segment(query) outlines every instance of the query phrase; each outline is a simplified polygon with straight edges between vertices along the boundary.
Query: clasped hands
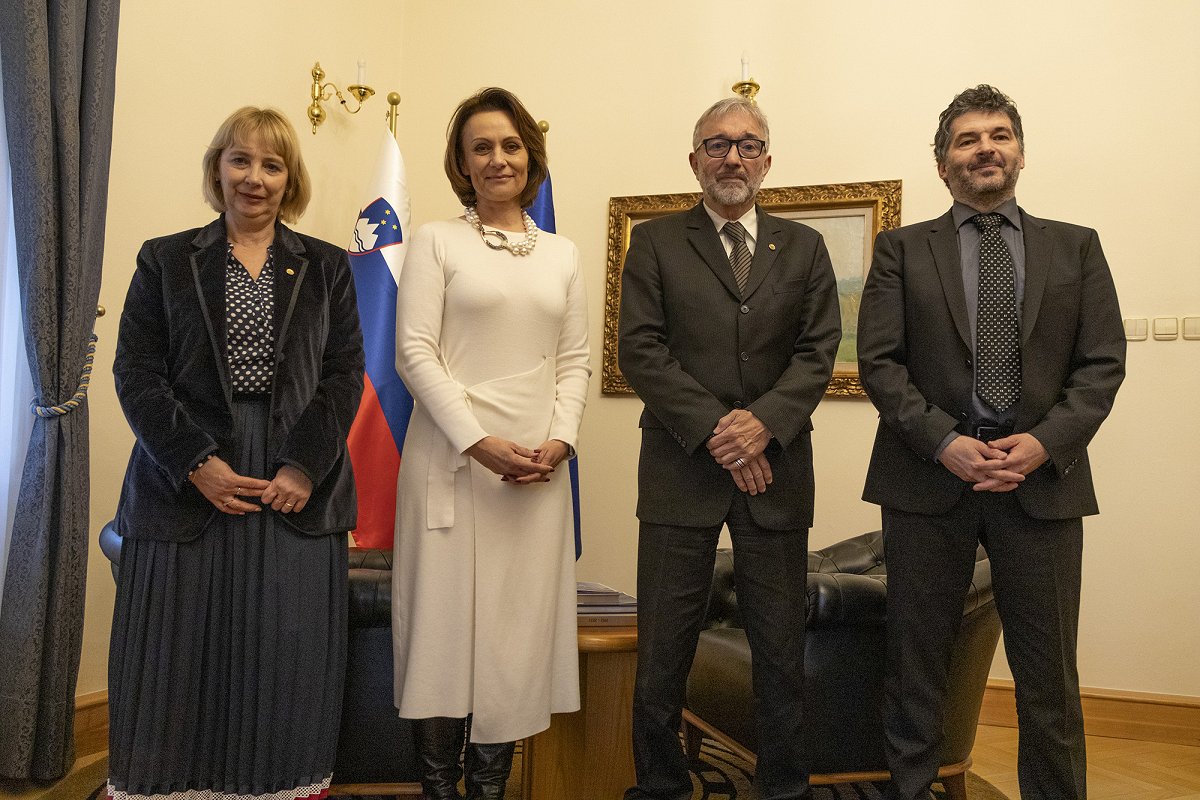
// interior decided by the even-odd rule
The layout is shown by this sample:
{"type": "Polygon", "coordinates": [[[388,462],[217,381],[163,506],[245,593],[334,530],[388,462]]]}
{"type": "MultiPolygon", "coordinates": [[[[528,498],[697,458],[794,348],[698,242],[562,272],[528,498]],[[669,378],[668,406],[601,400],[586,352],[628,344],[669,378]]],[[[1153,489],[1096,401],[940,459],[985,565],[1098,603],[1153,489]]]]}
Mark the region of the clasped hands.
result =
{"type": "Polygon", "coordinates": [[[764,451],[773,435],[752,412],[742,409],[733,409],[719,420],[712,436],[706,442],[707,450],[721,466],[730,472],[739,490],[754,495],[764,492],[773,479],[772,472],[764,451]]]}
{"type": "Polygon", "coordinates": [[[213,456],[196,468],[190,475],[190,480],[203,495],[219,510],[227,514],[238,515],[262,511],[265,505],[280,513],[292,513],[302,511],[311,496],[313,484],[305,474],[294,466],[286,464],[280,467],[273,479],[267,480],[239,475],[230,465],[218,456],[213,456]],[[258,502],[249,501],[241,498],[257,498],[258,502]]]}
{"type": "Polygon", "coordinates": [[[988,442],[980,441],[968,436],[961,435],[951,441],[941,453],[939,460],[946,468],[965,481],[972,483],[974,491],[1007,492],[1014,490],[1027,476],[1048,460],[1048,455],[1043,445],[1030,433],[1019,433],[988,442]]]}
{"type": "Polygon", "coordinates": [[[557,439],[551,439],[544,442],[535,449],[530,449],[496,436],[488,435],[466,450],[466,454],[491,471],[501,476],[501,481],[522,485],[549,481],[554,469],[568,454],[567,444],[557,439]]]}

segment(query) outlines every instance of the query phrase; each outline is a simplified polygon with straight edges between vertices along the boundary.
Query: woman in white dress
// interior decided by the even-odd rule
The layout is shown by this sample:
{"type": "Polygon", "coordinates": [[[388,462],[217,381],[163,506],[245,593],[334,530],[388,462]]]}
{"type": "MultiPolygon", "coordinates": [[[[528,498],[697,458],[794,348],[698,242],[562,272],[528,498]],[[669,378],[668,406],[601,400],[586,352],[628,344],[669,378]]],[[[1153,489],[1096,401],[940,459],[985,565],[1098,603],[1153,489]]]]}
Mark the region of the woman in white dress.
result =
{"type": "Polygon", "coordinates": [[[547,173],[544,141],[535,121],[512,93],[491,87],[461,102],[449,125],[445,167],[453,189],[466,208],[462,217],[421,226],[411,240],[398,288],[397,367],[416,402],[405,443],[399,481],[392,596],[396,703],[401,717],[413,719],[426,798],[458,798],[459,755],[467,738],[465,761],[467,799],[502,799],[516,741],[548,728],[551,714],[579,709],[573,534],[570,486],[565,460],[573,455],[590,375],[585,295],[577,248],[567,239],[540,231],[526,213],[547,173]]]}

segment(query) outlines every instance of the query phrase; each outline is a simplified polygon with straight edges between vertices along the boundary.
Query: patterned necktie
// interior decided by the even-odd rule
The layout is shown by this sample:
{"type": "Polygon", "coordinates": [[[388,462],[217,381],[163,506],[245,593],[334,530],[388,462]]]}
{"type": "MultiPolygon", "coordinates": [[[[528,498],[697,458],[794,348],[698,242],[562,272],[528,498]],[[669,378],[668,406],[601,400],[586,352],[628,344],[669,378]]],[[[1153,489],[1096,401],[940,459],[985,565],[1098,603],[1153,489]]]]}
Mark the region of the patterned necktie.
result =
{"type": "Polygon", "coordinates": [[[1015,287],[1015,272],[1010,251],[999,232],[1004,216],[998,213],[977,214],[971,219],[981,230],[976,341],[976,392],[981,399],[998,412],[1003,413],[1019,400],[1021,391],[1021,365],[1019,331],[1016,310],[1015,287]]]}
{"type": "Polygon", "coordinates": [[[735,221],[724,224],[722,230],[733,242],[732,248],[729,257],[734,277],[740,292],[744,292],[750,271],[752,257],[745,240],[746,236],[746,230],[740,222],[735,221]]]}

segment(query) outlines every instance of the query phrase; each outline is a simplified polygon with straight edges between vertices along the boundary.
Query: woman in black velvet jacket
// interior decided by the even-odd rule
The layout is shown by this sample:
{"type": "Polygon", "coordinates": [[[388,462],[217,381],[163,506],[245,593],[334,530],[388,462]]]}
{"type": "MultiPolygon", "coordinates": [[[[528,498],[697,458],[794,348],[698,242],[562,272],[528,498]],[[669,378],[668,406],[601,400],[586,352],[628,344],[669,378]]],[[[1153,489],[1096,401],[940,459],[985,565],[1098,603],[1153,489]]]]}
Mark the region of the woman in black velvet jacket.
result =
{"type": "Polygon", "coordinates": [[[122,489],[116,524],[123,539],[110,660],[110,796],[124,800],[164,794],[175,800],[197,797],[323,798],[333,766],[344,669],[346,596],[346,531],[356,524],[356,498],[346,439],[363,387],[363,354],[353,282],[345,250],[284,227],[303,212],[311,192],[293,128],[279,112],[247,107],[235,112],[219,129],[204,159],[204,197],[223,215],[205,227],[151,240],[142,247],[122,315],[114,372],[122,406],[136,439],[122,489]]]}

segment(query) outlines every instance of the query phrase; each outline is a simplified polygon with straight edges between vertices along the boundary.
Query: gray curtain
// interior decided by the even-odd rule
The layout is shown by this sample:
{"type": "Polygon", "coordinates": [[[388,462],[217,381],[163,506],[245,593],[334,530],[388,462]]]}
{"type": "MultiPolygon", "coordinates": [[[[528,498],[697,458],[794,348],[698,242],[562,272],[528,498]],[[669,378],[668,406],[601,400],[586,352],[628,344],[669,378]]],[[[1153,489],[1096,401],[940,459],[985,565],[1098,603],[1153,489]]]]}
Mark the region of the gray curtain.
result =
{"type": "MultiPolygon", "coordinates": [[[[15,229],[24,330],[37,404],[45,406],[61,405],[76,393],[93,327],[100,283],[112,125],[119,0],[0,0],[0,56],[3,60],[3,98],[12,173],[15,229]]],[[[74,701],[82,638],[89,517],[88,411],[86,401],[72,412],[35,421],[21,484],[0,615],[0,775],[18,779],[51,780],[64,776],[74,761],[73,735],[74,701]]]]}

